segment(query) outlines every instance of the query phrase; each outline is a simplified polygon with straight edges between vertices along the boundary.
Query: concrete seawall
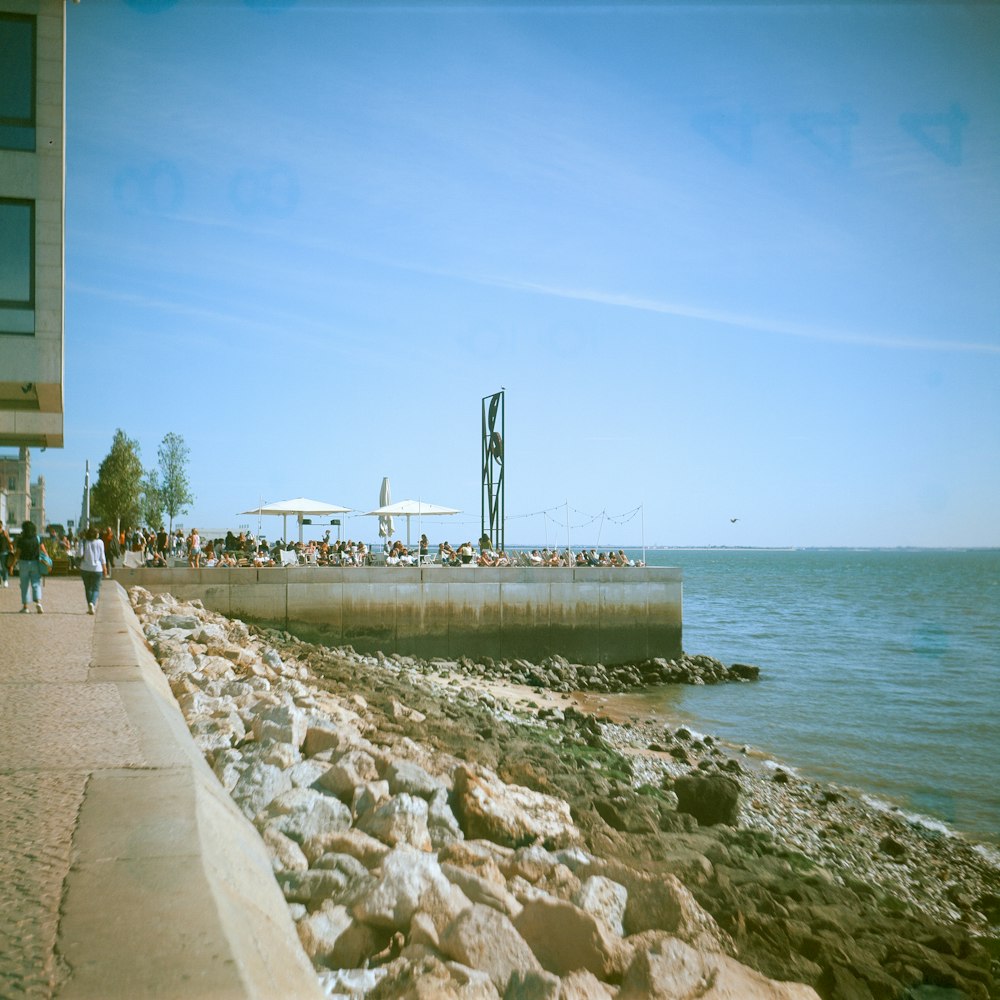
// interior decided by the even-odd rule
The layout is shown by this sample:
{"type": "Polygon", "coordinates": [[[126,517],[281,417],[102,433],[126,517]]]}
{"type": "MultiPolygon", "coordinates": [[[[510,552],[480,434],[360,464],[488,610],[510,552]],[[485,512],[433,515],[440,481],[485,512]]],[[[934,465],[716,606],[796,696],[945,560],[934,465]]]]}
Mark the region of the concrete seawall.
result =
{"type": "Polygon", "coordinates": [[[165,678],[148,647],[124,591],[113,583],[106,583],[96,618],[88,616],[80,581],[56,578],[45,581],[44,616],[17,614],[20,603],[14,587],[0,592],[0,730],[5,748],[0,793],[0,995],[117,1000],[193,998],[261,1000],[322,997],[315,973],[303,950],[259,835],[221,786],[195,744],[165,678]]]}
{"type": "Polygon", "coordinates": [[[259,569],[115,569],[114,577],[126,587],[139,585],[154,593],[168,592],[182,600],[201,599],[206,607],[226,616],[279,625],[311,639],[333,645],[350,645],[361,652],[396,652],[415,656],[521,658],[537,661],[558,653],[575,662],[613,664],[680,655],[682,648],[682,575],[677,568],[386,568],[295,567],[259,569]]]}

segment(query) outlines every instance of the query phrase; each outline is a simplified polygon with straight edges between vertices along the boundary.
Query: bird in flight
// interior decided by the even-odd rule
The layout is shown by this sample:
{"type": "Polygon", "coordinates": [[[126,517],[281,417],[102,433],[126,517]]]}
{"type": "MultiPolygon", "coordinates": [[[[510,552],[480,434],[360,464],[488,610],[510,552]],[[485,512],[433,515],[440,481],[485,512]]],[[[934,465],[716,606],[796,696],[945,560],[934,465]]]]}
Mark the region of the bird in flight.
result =
{"type": "Polygon", "coordinates": [[[740,519],[737,517],[733,517],[729,519],[731,523],[735,523],[740,519]]]}

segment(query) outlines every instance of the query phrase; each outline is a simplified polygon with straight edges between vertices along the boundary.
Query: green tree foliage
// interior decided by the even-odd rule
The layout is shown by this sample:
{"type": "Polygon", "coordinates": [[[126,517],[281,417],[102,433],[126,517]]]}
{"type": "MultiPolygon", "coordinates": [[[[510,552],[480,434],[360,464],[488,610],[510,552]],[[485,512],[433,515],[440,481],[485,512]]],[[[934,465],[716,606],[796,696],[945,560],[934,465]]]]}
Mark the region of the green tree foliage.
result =
{"type": "Polygon", "coordinates": [[[187,473],[187,465],[189,450],[181,435],[171,432],[165,435],[158,450],[160,479],[159,488],[161,500],[161,510],[165,511],[169,518],[169,529],[172,533],[174,517],[187,512],[195,498],[191,491],[187,473]]]}
{"type": "Polygon", "coordinates": [[[164,500],[157,469],[149,469],[146,473],[141,483],[140,510],[143,525],[159,530],[163,525],[164,500]]]}
{"type": "Polygon", "coordinates": [[[92,513],[106,525],[115,524],[116,531],[120,531],[122,525],[134,526],[139,523],[143,473],[138,443],[127,436],[122,429],[116,429],[111,449],[100,465],[96,481],[91,492],[92,513]]]}

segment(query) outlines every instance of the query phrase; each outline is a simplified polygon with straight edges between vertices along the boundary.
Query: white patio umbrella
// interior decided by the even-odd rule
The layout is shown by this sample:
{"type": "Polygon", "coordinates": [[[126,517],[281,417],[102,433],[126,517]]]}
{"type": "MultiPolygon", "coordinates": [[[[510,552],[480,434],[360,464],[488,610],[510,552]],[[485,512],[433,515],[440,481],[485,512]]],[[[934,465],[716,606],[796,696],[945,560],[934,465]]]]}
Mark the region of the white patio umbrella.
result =
{"type": "Polygon", "coordinates": [[[241,514],[264,515],[283,515],[283,540],[287,541],[287,519],[290,514],[296,516],[298,524],[298,540],[301,544],[303,537],[303,519],[307,516],[327,516],[335,514],[348,512],[352,509],[307,498],[300,497],[294,499],[263,505],[257,508],[241,512],[241,514]]]}
{"type": "Polygon", "coordinates": [[[389,517],[400,516],[406,517],[407,527],[407,548],[410,548],[410,526],[412,517],[435,516],[452,515],[460,513],[459,510],[415,500],[409,499],[386,505],[365,513],[369,516],[389,517]]]}
{"type": "MultiPolygon", "coordinates": [[[[379,536],[388,540],[390,536],[395,532],[392,515],[380,515],[379,520],[379,536]]],[[[380,489],[379,500],[380,507],[384,507],[391,504],[391,493],[389,477],[383,477],[382,484],[380,489]]]]}

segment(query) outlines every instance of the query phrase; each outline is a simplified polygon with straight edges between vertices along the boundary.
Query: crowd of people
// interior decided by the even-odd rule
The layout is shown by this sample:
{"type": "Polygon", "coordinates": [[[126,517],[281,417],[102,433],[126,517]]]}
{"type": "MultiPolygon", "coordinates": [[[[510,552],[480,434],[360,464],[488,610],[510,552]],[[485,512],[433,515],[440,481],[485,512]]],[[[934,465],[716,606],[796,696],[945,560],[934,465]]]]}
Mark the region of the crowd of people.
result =
{"type": "MultiPolygon", "coordinates": [[[[356,567],[370,565],[407,566],[424,565],[502,567],[628,567],[645,565],[632,559],[622,549],[599,552],[592,548],[574,552],[568,549],[496,550],[485,533],[475,547],[469,539],[454,547],[447,541],[440,542],[433,557],[427,535],[422,533],[417,546],[410,547],[401,540],[386,542],[383,550],[374,552],[362,541],[331,539],[329,530],[320,541],[295,542],[278,540],[273,543],[248,531],[228,532],[223,538],[203,539],[197,528],[172,530],[144,528],[126,529],[117,534],[111,527],[89,529],[96,534],[93,540],[85,533],[47,538],[51,551],[61,547],[71,569],[94,573],[95,549],[87,550],[88,541],[100,541],[105,559],[96,568],[103,575],[120,562],[129,567],[166,567],[187,564],[190,568],[239,567],[257,568],[296,565],[356,567]]],[[[17,559],[11,539],[4,530],[0,534],[0,577],[3,587],[17,559]]],[[[99,581],[88,593],[88,605],[96,604],[99,581]]]]}

